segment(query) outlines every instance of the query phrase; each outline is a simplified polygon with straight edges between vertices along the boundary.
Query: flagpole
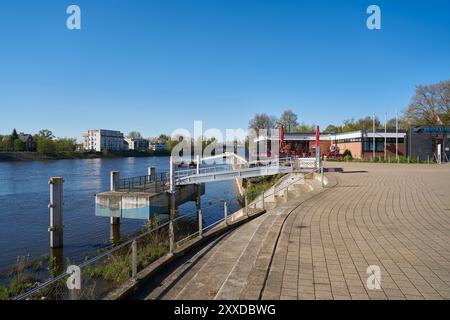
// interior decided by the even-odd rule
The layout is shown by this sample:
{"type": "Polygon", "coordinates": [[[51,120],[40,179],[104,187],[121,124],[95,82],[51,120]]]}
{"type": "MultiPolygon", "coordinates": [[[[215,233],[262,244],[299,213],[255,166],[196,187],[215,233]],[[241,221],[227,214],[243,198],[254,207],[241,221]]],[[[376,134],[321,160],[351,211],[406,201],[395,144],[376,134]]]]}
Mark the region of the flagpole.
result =
{"type": "Polygon", "coordinates": [[[396,158],[398,162],[398,112],[396,109],[396,158]]]}
{"type": "Polygon", "coordinates": [[[373,160],[375,161],[376,144],[375,133],[375,112],[373,115],[373,160]]]}
{"type": "Polygon", "coordinates": [[[386,162],[387,156],[387,111],[385,114],[385,135],[384,152],[384,158],[386,162]]]}

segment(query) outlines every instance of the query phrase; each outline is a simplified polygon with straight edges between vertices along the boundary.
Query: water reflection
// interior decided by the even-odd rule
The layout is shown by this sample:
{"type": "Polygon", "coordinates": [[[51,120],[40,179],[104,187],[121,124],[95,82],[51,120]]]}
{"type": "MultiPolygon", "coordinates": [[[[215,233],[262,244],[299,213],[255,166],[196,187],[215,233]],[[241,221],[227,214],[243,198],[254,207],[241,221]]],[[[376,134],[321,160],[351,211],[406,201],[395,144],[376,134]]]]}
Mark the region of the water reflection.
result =
{"type": "MultiPolygon", "coordinates": [[[[49,225],[49,192],[48,179],[53,176],[64,176],[64,255],[75,261],[113,241],[118,241],[120,237],[141,230],[143,221],[122,219],[120,227],[112,230],[108,218],[95,217],[95,194],[109,189],[109,172],[117,169],[122,177],[145,175],[149,166],[156,166],[157,173],[168,171],[169,157],[147,157],[145,158],[124,158],[20,162],[0,162],[0,271],[15,263],[17,257],[30,255],[31,259],[49,254],[49,235],[47,230],[49,225]]],[[[201,200],[205,226],[223,215],[223,205],[218,201],[222,198],[232,202],[236,195],[234,183],[230,181],[207,184],[206,193],[201,200]]],[[[196,210],[196,202],[189,202],[179,207],[180,214],[196,210]]],[[[233,202],[230,206],[230,212],[238,207],[233,202]]],[[[58,253],[53,251],[52,256],[59,259],[58,253]]]]}

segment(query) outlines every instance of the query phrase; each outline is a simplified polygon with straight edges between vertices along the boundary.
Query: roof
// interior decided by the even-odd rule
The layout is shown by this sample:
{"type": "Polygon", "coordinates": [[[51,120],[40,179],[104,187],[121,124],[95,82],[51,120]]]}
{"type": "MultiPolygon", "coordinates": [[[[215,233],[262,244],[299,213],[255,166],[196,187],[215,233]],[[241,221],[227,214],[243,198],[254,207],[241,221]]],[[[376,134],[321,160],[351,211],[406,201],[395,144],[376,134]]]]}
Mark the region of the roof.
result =
{"type": "MultiPolygon", "coordinates": [[[[363,130],[356,131],[341,133],[320,133],[320,140],[327,141],[360,138],[365,137],[372,138],[374,135],[374,133],[369,131],[363,130]]],[[[284,140],[293,141],[316,141],[315,133],[294,133],[290,132],[284,134],[284,140]]],[[[384,130],[376,130],[375,137],[397,138],[404,138],[406,134],[406,131],[400,131],[400,129],[396,134],[395,130],[387,130],[386,135],[384,130]]],[[[280,141],[278,134],[277,136],[266,138],[268,137],[260,137],[255,140],[260,141],[266,140],[273,141],[280,141]]]]}

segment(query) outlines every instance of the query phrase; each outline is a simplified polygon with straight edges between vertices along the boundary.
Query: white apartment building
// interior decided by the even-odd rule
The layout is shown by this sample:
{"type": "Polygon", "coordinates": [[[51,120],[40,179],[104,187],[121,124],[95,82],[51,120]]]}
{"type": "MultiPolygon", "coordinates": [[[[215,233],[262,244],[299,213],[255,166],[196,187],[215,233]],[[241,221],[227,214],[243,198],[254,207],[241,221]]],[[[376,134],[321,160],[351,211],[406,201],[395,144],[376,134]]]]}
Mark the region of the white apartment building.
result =
{"type": "Polygon", "coordinates": [[[91,151],[95,151],[100,152],[104,150],[111,151],[120,151],[126,149],[124,141],[124,134],[119,131],[100,129],[86,130],[83,135],[83,146],[85,150],[91,151]]]}
{"type": "Polygon", "coordinates": [[[126,138],[125,140],[128,144],[128,148],[129,150],[142,151],[148,151],[149,147],[149,141],[146,139],[140,138],[134,139],[136,138],[126,138]]]}

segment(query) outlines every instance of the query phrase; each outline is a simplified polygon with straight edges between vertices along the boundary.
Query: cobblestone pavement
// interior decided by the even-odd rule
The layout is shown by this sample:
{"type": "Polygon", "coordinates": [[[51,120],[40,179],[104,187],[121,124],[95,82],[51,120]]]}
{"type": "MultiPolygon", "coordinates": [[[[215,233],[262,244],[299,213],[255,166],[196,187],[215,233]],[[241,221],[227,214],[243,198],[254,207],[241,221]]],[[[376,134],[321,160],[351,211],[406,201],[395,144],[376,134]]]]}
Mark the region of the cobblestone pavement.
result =
{"type": "Polygon", "coordinates": [[[410,299],[450,299],[450,166],[399,164],[331,163],[327,175],[334,186],[310,192],[294,191],[288,203],[279,204],[275,209],[230,233],[196,253],[140,293],[142,298],[177,299],[410,299]],[[380,267],[379,289],[369,289],[367,284],[369,264],[380,267]]]}

